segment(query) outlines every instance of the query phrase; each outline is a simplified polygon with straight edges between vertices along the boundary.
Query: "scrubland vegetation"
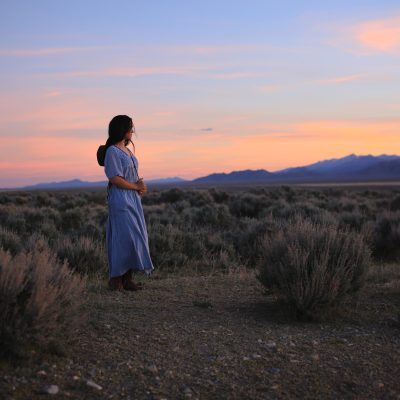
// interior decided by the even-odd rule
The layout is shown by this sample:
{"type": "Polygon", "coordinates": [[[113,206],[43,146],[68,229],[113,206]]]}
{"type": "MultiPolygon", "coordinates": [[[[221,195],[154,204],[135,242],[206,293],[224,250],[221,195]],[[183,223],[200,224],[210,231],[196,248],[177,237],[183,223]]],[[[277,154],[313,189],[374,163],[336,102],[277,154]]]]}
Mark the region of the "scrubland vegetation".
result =
{"type": "MultiPolygon", "coordinates": [[[[287,186],[271,187],[257,187],[240,190],[214,188],[194,189],[153,189],[142,198],[156,278],[211,276],[229,276],[235,271],[253,271],[254,277],[274,299],[293,310],[292,318],[319,320],[328,310],[345,308],[348,296],[356,293],[366,284],[400,282],[400,188],[306,188],[287,186]]],[[[106,193],[102,190],[0,192],[0,337],[7,346],[2,346],[2,356],[18,355],[25,346],[54,343],[70,329],[78,329],[85,319],[85,292],[93,283],[105,287],[108,275],[105,245],[105,230],[107,219],[106,193]]]]}

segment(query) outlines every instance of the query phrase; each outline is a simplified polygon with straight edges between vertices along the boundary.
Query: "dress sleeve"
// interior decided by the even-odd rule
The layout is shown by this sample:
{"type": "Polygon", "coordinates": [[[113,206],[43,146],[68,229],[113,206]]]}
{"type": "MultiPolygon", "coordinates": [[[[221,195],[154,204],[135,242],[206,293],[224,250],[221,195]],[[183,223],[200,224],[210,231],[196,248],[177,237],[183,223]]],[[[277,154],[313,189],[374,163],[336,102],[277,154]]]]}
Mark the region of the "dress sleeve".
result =
{"type": "Polygon", "coordinates": [[[105,160],[104,163],[105,173],[108,179],[110,179],[115,176],[119,176],[124,177],[123,171],[122,164],[120,159],[115,152],[111,147],[109,147],[106,152],[105,160]]]}

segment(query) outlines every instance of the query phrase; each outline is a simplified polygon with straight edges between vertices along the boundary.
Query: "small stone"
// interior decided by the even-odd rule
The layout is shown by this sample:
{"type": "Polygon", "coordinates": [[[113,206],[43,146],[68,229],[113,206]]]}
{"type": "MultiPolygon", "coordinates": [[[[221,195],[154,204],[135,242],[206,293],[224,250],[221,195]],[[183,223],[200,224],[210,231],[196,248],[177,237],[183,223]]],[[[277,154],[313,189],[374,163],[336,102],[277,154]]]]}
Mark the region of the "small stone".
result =
{"type": "Polygon", "coordinates": [[[295,347],[296,346],[294,342],[292,341],[290,341],[289,344],[291,347],[295,347]]]}
{"type": "Polygon", "coordinates": [[[382,389],[384,387],[384,383],[380,381],[375,381],[374,383],[374,387],[380,389],[382,389]]]}
{"type": "Polygon", "coordinates": [[[278,368],[272,367],[271,370],[271,372],[275,374],[279,374],[281,370],[278,368]]]}
{"type": "Polygon", "coordinates": [[[91,380],[87,380],[86,382],[87,386],[91,387],[98,390],[102,390],[102,386],[98,385],[98,384],[91,380]]]}
{"type": "Polygon", "coordinates": [[[191,391],[190,387],[186,386],[183,391],[186,398],[191,398],[192,396],[192,389],[191,391]]]}
{"type": "Polygon", "coordinates": [[[276,343],[272,341],[270,341],[266,343],[266,346],[270,348],[274,348],[276,347],[276,343]]]}
{"type": "Polygon", "coordinates": [[[245,356],[243,358],[244,361],[248,361],[251,359],[249,357],[245,356]]]}
{"type": "Polygon", "coordinates": [[[258,339],[257,341],[258,343],[262,343],[263,342],[262,339],[258,339]]]}
{"type": "Polygon", "coordinates": [[[71,378],[74,380],[75,380],[75,381],[80,379],[79,376],[75,375],[71,378]]]}
{"type": "Polygon", "coordinates": [[[155,373],[159,372],[158,371],[158,370],[155,364],[151,364],[149,365],[148,365],[146,369],[150,372],[155,373]]]}
{"type": "Polygon", "coordinates": [[[256,359],[260,359],[261,357],[261,355],[257,354],[253,354],[252,357],[256,359]]]}
{"type": "Polygon", "coordinates": [[[46,371],[42,370],[41,370],[37,372],[37,375],[44,376],[48,375],[47,374],[46,371]]]}
{"type": "Polygon", "coordinates": [[[313,359],[316,361],[318,361],[320,359],[318,354],[314,354],[311,356],[312,358],[313,359]]]}
{"type": "Polygon", "coordinates": [[[59,389],[57,385],[47,385],[40,391],[45,394],[49,394],[53,395],[58,393],[59,391],[59,389]]]}

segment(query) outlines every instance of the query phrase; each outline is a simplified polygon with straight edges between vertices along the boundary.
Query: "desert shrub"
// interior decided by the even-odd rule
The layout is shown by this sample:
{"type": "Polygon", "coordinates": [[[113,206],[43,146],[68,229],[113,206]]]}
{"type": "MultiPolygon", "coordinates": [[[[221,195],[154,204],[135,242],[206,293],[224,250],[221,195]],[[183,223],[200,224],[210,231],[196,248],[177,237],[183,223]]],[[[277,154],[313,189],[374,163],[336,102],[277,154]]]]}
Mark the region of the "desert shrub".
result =
{"type": "Polygon", "coordinates": [[[356,200],[346,197],[340,199],[340,211],[349,212],[355,211],[358,205],[358,203],[356,200]]]}
{"type": "Polygon", "coordinates": [[[57,205],[57,201],[55,197],[51,194],[46,192],[40,192],[36,194],[35,194],[33,199],[35,207],[45,207],[43,206],[53,207],[57,205]]]}
{"type": "Polygon", "coordinates": [[[93,208],[93,218],[95,223],[102,226],[103,225],[106,223],[108,215],[108,211],[105,206],[101,207],[97,206],[98,207],[93,208]]]}
{"type": "Polygon", "coordinates": [[[75,272],[79,273],[82,275],[86,274],[91,275],[103,275],[107,273],[107,257],[104,242],[96,241],[89,237],[85,236],[76,237],[72,238],[68,236],[63,236],[58,239],[55,245],[55,250],[58,257],[62,260],[67,259],[69,267],[75,272]]]}
{"type": "Polygon", "coordinates": [[[270,215],[276,218],[282,218],[287,215],[293,214],[293,210],[292,206],[283,199],[279,198],[271,202],[267,209],[262,213],[262,216],[265,216],[270,215]]]}
{"type": "Polygon", "coordinates": [[[54,225],[60,224],[61,218],[60,213],[56,210],[50,207],[42,207],[38,208],[28,207],[21,210],[23,214],[25,222],[25,226],[28,233],[34,232],[41,227],[39,226],[49,221],[54,225]]]}
{"type": "Polygon", "coordinates": [[[15,195],[12,200],[14,205],[24,205],[29,204],[30,200],[30,196],[24,195],[15,195]]]}
{"type": "Polygon", "coordinates": [[[236,263],[236,253],[233,244],[228,242],[224,236],[219,232],[214,231],[209,229],[209,232],[204,232],[204,246],[206,250],[207,256],[219,254],[224,253],[224,258],[231,263],[236,263]]]}
{"type": "Polygon", "coordinates": [[[50,247],[53,247],[55,241],[56,241],[60,234],[60,233],[53,221],[45,221],[37,228],[36,232],[42,234],[47,240],[50,245],[50,247]]]}
{"type": "Polygon", "coordinates": [[[210,226],[218,228],[226,227],[230,225],[232,218],[226,205],[220,205],[212,203],[201,207],[192,207],[185,209],[182,213],[182,217],[184,224],[185,223],[201,226],[210,226]]]}
{"type": "Polygon", "coordinates": [[[161,203],[160,197],[160,193],[157,189],[153,189],[146,194],[146,196],[143,196],[141,200],[143,205],[156,205],[160,203],[161,203]]]}
{"type": "Polygon", "coordinates": [[[359,203],[359,208],[360,212],[361,212],[367,215],[371,214],[371,205],[369,201],[367,200],[359,203]]]}
{"type": "Polygon", "coordinates": [[[360,231],[360,230],[366,221],[364,215],[361,213],[357,211],[344,211],[338,215],[339,227],[344,228],[348,227],[354,230],[360,231]]]}
{"type": "Polygon", "coordinates": [[[396,261],[400,260],[400,212],[395,212],[385,211],[375,217],[377,219],[369,224],[372,225],[373,245],[373,254],[376,258],[389,261],[396,261]]]}
{"type": "Polygon", "coordinates": [[[79,194],[61,192],[58,196],[59,201],[57,203],[57,209],[60,211],[64,211],[75,208],[79,208],[84,206],[87,204],[87,200],[79,194]]]}
{"type": "Polygon", "coordinates": [[[229,194],[226,192],[225,191],[214,188],[210,188],[209,191],[209,193],[212,197],[214,202],[217,203],[226,203],[229,199],[229,194]]]}
{"type": "Polygon", "coordinates": [[[149,245],[153,263],[161,269],[175,269],[180,268],[188,263],[189,258],[183,249],[188,236],[177,227],[171,224],[152,223],[148,225],[149,239],[149,245]]]}
{"type": "Polygon", "coordinates": [[[161,205],[146,206],[144,207],[145,219],[148,224],[154,223],[166,225],[172,223],[179,222],[181,216],[174,210],[174,205],[166,203],[159,204],[161,205]]]}
{"type": "Polygon", "coordinates": [[[231,214],[237,217],[252,217],[250,218],[258,217],[262,210],[267,209],[270,204],[270,202],[265,196],[261,196],[249,193],[241,195],[237,195],[232,198],[229,204],[229,207],[231,214]]]}
{"type": "Polygon", "coordinates": [[[333,212],[339,213],[341,210],[341,204],[342,204],[340,200],[336,198],[329,198],[325,206],[328,211],[333,212]]]}
{"type": "Polygon", "coordinates": [[[289,212],[285,215],[283,216],[286,218],[290,218],[295,216],[296,215],[300,215],[306,218],[317,218],[321,214],[322,210],[315,205],[308,201],[303,201],[305,202],[299,202],[294,204],[289,208],[288,209],[289,212]]]}
{"type": "Polygon", "coordinates": [[[316,223],[300,217],[296,217],[286,221],[280,221],[280,226],[275,235],[264,237],[261,242],[262,252],[258,267],[257,277],[262,284],[269,288],[273,288],[295,309],[299,316],[311,317],[326,307],[340,304],[347,295],[360,289],[364,283],[370,262],[370,250],[366,243],[362,234],[339,229],[334,225],[323,223],[316,223]]]}
{"type": "Polygon", "coordinates": [[[231,242],[234,247],[237,257],[238,263],[249,267],[254,268],[260,256],[260,248],[259,239],[267,234],[270,235],[275,232],[277,227],[274,219],[266,217],[260,220],[252,218],[243,218],[237,225],[235,229],[232,229],[225,234],[226,241],[231,242]]]}
{"type": "Polygon", "coordinates": [[[79,230],[82,226],[86,218],[86,214],[85,210],[80,207],[76,207],[65,210],[63,213],[61,222],[60,226],[63,231],[74,231],[79,230]]]}
{"type": "MultiPolygon", "coordinates": [[[[147,224],[149,225],[155,223],[161,223],[160,220],[163,219],[164,214],[165,216],[165,211],[166,205],[164,204],[157,204],[153,205],[147,205],[143,206],[145,216],[147,224]]],[[[167,223],[167,220],[163,222],[167,223]]]]}
{"type": "Polygon", "coordinates": [[[24,235],[27,231],[27,229],[24,215],[19,210],[9,213],[6,217],[4,223],[1,224],[4,226],[20,235],[24,235]]]}
{"type": "Polygon", "coordinates": [[[171,271],[186,271],[203,269],[205,270],[220,261],[221,262],[220,269],[225,268],[228,264],[232,263],[235,257],[235,253],[232,245],[227,244],[225,240],[218,232],[206,227],[200,228],[168,224],[164,225],[153,221],[149,226],[149,241],[150,251],[153,262],[160,270],[171,271]]]}
{"type": "Polygon", "coordinates": [[[191,206],[189,201],[187,200],[182,200],[178,201],[169,205],[174,211],[175,212],[180,213],[184,211],[185,210],[190,209],[191,206]]]}
{"type": "Polygon", "coordinates": [[[25,346],[35,344],[44,346],[51,341],[57,340],[76,329],[83,320],[84,316],[80,310],[83,298],[82,293],[85,287],[85,279],[73,274],[66,263],[61,264],[50,250],[45,241],[38,241],[32,251],[23,251],[12,257],[9,251],[0,248],[0,339],[2,344],[0,348],[0,356],[7,356],[21,354],[25,346]]]}
{"type": "Polygon", "coordinates": [[[22,248],[21,239],[19,235],[12,231],[7,229],[0,226],[0,245],[3,249],[4,250],[8,250],[13,256],[17,254],[18,252],[22,250],[22,248]]]}
{"type": "Polygon", "coordinates": [[[86,197],[87,203],[95,204],[103,206],[106,204],[106,193],[102,191],[94,191],[86,193],[86,197]]]}
{"type": "Polygon", "coordinates": [[[400,195],[397,195],[391,202],[390,204],[390,208],[392,211],[396,211],[400,210],[400,195]]]}
{"type": "Polygon", "coordinates": [[[390,206],[390,203],[388,199],[383,199],[381,200],[377,200],[376,203],[375,201],[376,209],[381,210],[389,210],[390,206]]]}
{"type": "Polygon", "coordinates": [[[186,192],[186,196],[189,202],[192,207],[200,207],[208,205],[213,204],[213,198],[211,194],[207,191],[203,190],[192,190],[194,191],[190,191],[186,192]]]}
{"type": "Polygon", "coordinates": [[[186,199],[185,198],[185,193],[183,190],[176,188],[171,188],[173,189],[166,190],[161,192],[160,199],[161,202],[172,203],[186,199]]]}
{"type": "Polygon", "coordinates": [[[26,236],[38,230],[40,230],[42,225],[47,224],[53,225],[60,222],[61,217],[57,210],[50,207],[35,208],[30,206],[21,206],[17,207],[14,205],[9,206],[4,206],[0,207],[0,221],[2,226],[17,233],[19,236],[26,236]]]}
{"type": "Polygon", "coordinates": [[[295,201],[295,197],[296,193],[294,189],[290,186],[284,185],[282,185],[280,189],[282,193],[282,195],[288,203],[291,203],[295,201]]]}
{"type": "Polygon", "coordinates": [[[8,194],[4,193],[0,193],[0,205],[8,204],[12,202],[12,197],[8,194]]]}
{"type": "Polygon", "coordinates": [[[331,198],[334,197],[340,197],[344,195],[345,193],[345,191],[343,189],[339,188],[330,187],[326,189],[326,193],[327,197],[331,198]]]}
{"type": "Polygon", "coordinates": [[[79,236],[86,236],[91,238],[95,241],[101,241],[105,239],[105,224],[101,225],[96,223],[93,220],[89,220],[84,223],[79,231],[79,236]]]}

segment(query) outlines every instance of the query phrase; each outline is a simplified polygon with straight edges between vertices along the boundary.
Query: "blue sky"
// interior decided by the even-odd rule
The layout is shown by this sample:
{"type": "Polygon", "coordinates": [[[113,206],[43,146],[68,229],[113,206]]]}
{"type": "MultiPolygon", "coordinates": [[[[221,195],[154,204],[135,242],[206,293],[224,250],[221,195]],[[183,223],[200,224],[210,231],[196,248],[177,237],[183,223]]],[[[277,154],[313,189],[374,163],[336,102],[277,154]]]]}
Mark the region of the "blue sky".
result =
{"type": "Polygon", "coordinates": [[[143,176],[147,178],[181,176],[188,179],[214,172],[264,168],[271,171],[353,153],[366,154],[399,153],[400,69],[400,4],[395,1],[282,1],[203,1],[93,2],[10,1],[1,3],[0,50],[0,124],[1,158],[0,187],[11,187],[33,182],[79,178],[87,180],[105,179],[103,170],[96,164],[94,155],[97,146],[106,140],[108,122],[116,114],[127,114],[133,116],[137,129],[136,148],[143,176]]]}

